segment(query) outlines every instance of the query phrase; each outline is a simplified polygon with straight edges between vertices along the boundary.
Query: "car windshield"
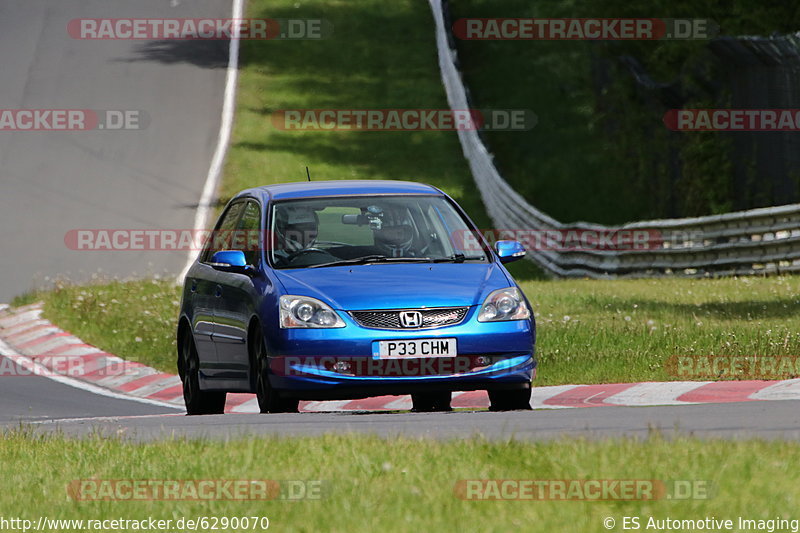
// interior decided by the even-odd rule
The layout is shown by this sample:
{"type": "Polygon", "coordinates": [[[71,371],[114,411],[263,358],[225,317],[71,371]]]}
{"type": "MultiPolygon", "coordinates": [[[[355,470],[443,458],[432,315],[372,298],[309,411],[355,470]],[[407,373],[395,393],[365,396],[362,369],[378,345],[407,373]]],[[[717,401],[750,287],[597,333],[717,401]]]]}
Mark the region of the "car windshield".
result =
{"type": "Polygon", "coordinates": [[[357,196],[281,201],[273,205],[271,216],[271,236],[270,257],[273,268],[317,268],[330,266],[375,263],[416,262],[488,262],[488,257],[476,233],[446,198],[439,196],[415,195],[357,196]]]}

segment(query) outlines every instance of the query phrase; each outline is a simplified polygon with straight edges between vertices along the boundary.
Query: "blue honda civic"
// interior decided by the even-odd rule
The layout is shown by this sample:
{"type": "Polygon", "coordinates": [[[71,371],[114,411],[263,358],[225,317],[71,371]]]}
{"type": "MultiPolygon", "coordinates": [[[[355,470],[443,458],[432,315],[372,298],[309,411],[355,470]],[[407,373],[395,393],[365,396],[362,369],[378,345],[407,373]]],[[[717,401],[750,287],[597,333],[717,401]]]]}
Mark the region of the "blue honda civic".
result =
{"type": "Polygon", "coordinates": [[[419,183],[395,181],[323,181],[279,184],[244,190],[229,202],[185,279],[177,333],[178,367],[188,414],[223,413],[227,392],[255,393],[262,413],[296,412],[300,400],[351,399],[390,394],[411,395],[414,411],[450,411],[452,391],[487,390],[493,410],[530,409],[531,382],[535,374],[535,324],[530,304],[503,265],[526,255],[519,241],[498,241],[491,247],[457,203],[437,188],[419,183]]]}

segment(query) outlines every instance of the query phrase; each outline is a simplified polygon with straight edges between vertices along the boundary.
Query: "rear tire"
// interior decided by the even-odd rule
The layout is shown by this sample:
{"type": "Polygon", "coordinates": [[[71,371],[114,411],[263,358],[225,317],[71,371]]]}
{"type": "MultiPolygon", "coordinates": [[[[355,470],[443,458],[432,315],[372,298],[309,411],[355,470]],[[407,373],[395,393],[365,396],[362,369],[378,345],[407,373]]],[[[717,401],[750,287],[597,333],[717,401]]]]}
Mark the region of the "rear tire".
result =
{"type": "Polygon", "coordinates": [[[272,387],[269,381],[269,361],[262,331],[257,325],[252,336],[254,355],[253,359],[255,366],[255,386],[257,399],[261,413],[294,413],[298,412],[299,400],[282,398],[272,387]]]}
{"type": "Polygon", "coordinates": [[[523,389],[503,390],[491,390],[487,391],[490,399],[490,411],[532,410],[530,404],[531,392],[531,387],[529,385],[523,389]]]}
{"type": "Polygon", "coordinates": [[[199,359],[191,330],[188,326],[184,332],[181,348],[180,372],[182,379],[184,401],[188,415],[223,414],[226,400],[226,392],[201,390],[199,384],[199,359]]]}
{"type": "Polygon", "coordinates": [[[443,412],[452,411],[451,404],[451,392],[446,391],[444,392],[421,393],[411,394],[413,407],[411,412],[443,412]]]}

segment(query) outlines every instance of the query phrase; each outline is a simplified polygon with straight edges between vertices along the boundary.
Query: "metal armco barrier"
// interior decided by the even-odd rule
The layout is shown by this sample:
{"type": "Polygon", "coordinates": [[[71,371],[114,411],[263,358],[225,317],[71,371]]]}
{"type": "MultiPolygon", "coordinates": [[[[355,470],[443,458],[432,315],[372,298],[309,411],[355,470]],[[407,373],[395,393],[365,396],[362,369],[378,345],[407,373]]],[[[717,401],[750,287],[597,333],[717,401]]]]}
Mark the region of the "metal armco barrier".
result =
{"type": "MultiPolygon", "coordinates": [[[[527,256],[552,276],[601,278],[678,276],[701,277],[787,272],[800,270],[800,204],[795,204],[692,218],[640,221],[612,227],[582,222],[564,225],[531,205],[508,184],[498,172],[477,130],[458,130],[460,143],[488,213],[497,228],[506,229],[566,232],[572,231],[613,233],[624,230],[645,230],[660,236],[656,245],[652,243],[643,249],[559,249],[555,247],[530,247],[527,256]]],[[[436,25],[436,39],[441,75],[451,110],[472,108],[457,65],[457,54],[449,40],[449,32],[442,0],[429,0],[436,25]]]]}

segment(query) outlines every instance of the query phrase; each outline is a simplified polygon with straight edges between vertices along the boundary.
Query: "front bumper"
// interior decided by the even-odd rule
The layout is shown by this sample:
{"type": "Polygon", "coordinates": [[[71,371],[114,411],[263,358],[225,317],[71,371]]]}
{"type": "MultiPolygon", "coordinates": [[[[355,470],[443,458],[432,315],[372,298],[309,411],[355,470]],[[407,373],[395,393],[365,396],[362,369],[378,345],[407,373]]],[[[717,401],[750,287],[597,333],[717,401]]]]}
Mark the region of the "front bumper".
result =
{"type": "Polygon", "coordinates": [[[322,365],[312,365],[307,362],[285,366],[288,358],[275,358],[272,362],[272,368],[280,367],[289,368],[290,375],[278,375],[273,371],[270,382],[284,397],[293,397],[310,400],[347,399],[363,398],[378,395],[401,395],[421,392],[517,389],[529,386],[535,374],[536,363],[531,355],[503,358],[494,364],[464,373],[433,376],[416,375],[402,376],[356,376],[325,369],[322,365]]]}
{"type": "Polygon", "coordinates": [[[337,329],[284,329],[267,339],[271,373],[271,385],[284,396],[313,400],[357,398],[390,394],[409,394],[417,392],[450,391],[520,388],[528,387],[535,375],[535,323],[531,320],[479,323],[476,319],[477,307],[472,307],[461,324],[431,329],[411,330],[386,330],[366,328],[359,325],[346,313],[338,311],[347,325],[337,329]],[[372,344],[382,340],[399,340],[420,338],[456,338],[458,355],[454,358],[408,359],[379,359],[372,344]]]}

